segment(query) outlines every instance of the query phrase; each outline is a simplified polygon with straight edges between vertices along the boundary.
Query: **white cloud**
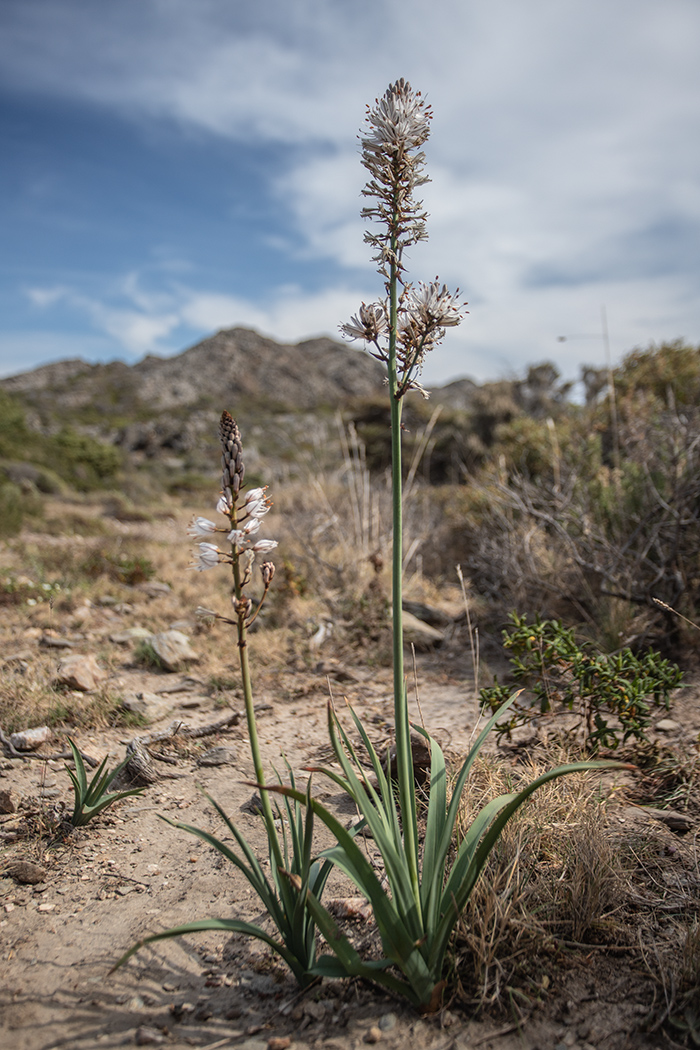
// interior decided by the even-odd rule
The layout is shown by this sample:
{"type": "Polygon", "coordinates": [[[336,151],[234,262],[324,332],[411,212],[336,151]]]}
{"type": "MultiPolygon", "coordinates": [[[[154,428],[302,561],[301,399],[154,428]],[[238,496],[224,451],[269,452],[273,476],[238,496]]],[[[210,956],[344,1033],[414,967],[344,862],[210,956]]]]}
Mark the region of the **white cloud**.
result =
{"type": "Polygon", "coordinates": [[[283,172],[276,166],[268,177],[296,237],[266,237],[287,260],[332,260],[341,274],[321,290],[267,288],[255,300],[196,289],[196,279],[155,292],[134,275],[96,297],[57,286],[31,290],[33,304],[44,309],[67,301],[131,355],[165,346],[184,327],[195,331],[246,323],[284,340],[337,330],[337,324],[382,289],[362,241],[359,192],[364,181],[355,138],[367,102],[401,73],[425,91],[436,112],[427,161],[434,181],[425,190],[431,240],[412,253],[412,274],[418,279],[439,276],[468,293],[473,313],[459,332],[450,334],[437,374],[443,379],[465,372],[482,377],[547,356],[567,367],[573,354],[588,357],[585,341],[556,344],[556,335],[598,330],[600,303],[607,303],[614,351],[677,334],[700,340],[700,263],[691,245],[700,220],[699,66],[696,55],[700,13],[696,0],[591,0],[581,5],[552,0],[493,0],[488,4],[434,0],[428,12],[423,0],[355,0],[350,4],[313,0],[271,0],[256,6],[213,0],[133,0],[93,6],[74,0],[5,0],[0,48],[3,77],[12,87],[90,102],[140,121],[157,117],[248,144],[288,145],[283,172]]]}

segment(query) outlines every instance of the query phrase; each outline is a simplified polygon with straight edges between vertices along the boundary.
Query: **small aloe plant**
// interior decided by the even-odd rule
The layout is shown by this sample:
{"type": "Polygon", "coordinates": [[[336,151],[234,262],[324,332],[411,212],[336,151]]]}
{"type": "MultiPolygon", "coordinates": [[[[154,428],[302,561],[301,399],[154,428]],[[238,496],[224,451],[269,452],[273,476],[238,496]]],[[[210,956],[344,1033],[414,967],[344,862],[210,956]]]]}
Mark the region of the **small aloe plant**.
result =
{"type": "Polygon", "coordinates": [[[128,757],[111,772],[106,769],[107,757],[105,757],[89,783],[84,762],[79,750],[72,739],[68,738],[75,766],[75,772],[66,766],[66,770],[73,784],[74,796],[74,806],[71,824],[75,827],[84,826],[94,817],[120,799],[141,793],[144,789],[138,788],[109,793],[109,787],[129,761],[128,757]]]}

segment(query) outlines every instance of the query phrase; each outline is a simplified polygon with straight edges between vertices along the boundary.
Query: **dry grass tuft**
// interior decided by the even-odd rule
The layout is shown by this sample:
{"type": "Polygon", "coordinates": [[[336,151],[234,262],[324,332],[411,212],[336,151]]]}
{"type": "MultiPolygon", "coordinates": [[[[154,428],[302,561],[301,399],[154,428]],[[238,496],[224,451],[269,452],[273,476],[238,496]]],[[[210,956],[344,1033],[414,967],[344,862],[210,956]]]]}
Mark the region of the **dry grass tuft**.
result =
{"type": "MultiPolygon", "coordinates": [[[[461,996],[474,1007],[500,1003],[517,988],[529,998],[540,994],[552,949],[563,941],[574,947],[587,938],[595,943],[614,935],[615,925],[612,915],[624,880],[620,859],[608,836],[598,776],[587,771],[544,785],[507,825],[472,895],[461,922],[455,944],[455,971],[461,996]]],[[[521,787],[557,762],[547,755],[541,763],[531,760],[525,770],[508,770],[501,761],[487,756],[478,761],[464,795],[459,831],[463,835],[478,811],[491,798],[521,787]]]]}

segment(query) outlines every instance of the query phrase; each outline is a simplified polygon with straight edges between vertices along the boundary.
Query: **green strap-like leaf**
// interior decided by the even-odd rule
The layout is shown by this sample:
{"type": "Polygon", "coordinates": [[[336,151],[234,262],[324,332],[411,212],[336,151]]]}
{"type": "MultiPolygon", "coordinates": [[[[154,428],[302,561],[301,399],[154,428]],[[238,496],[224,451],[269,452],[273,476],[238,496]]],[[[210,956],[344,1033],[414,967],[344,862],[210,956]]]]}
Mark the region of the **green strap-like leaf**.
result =
{"type": "Polygon", "coordinates": [[[298,960],[289,952],[284,944],[274,939],[261,928],[249,923],[233,919],[221,919],[214,918],[196,921],[172,928],[143,938],[122,955],[108,973],[113,973],[146,944],[194,933],[213,931],[221,931],[241,934],[261,940],[281,956],[301,983],[309,984],[314,979],[312,975],[300,968],[298,960]]]}

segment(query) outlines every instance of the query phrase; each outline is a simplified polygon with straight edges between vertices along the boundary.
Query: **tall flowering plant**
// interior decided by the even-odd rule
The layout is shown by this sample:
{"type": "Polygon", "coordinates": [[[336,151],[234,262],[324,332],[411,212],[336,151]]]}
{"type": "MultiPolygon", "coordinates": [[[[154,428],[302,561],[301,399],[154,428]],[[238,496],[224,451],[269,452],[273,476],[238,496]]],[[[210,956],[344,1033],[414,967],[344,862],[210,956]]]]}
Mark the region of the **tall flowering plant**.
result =
{"type": "Polygon", "coordinates": [[[392,601],[393,609],[393,681],[397,786],[388,767],[384,768],[358,716],[350,712],[371,762],[374,778],[370,779],[358,760],[352,741],[329,704],[329,731],[338,768],[318,769],[351,796],[382,857],[385,881],[348,829],[315,799],[287,786],[273,789],[316,812],[336,838],[336,845],[322,854],[341,868],[370,901],[382,940],[383,957],[369,961],[362,958],[309,887],[306,903],[337,959],[320,958],[316,971],[366,977],[407,998],[423,1011],[437,1010],[442,998],[444,963],[452,932],[491,851],[509,819],[540,785],[574,770],[614,765],[605,762],[566,765],[546,773],[523,790],[491,799],[478,815],[464,838],[453,847],[460,798],[473,764],[493,725],[516,698],[510,697],[484,727],[457,775],[452,795],[448,800],[446,763],[438,743],[419,727],[431,750],[431,769],[424,839],[419,841],[412,748],[403,657],[402,598],[402,506],[401,421],[403,398],[413,389],[420,389],[419,378],[425,355],[436,348],[449,328],[461,323],[463,311],[458,292],[452,293],[438,281],[413,286],[406,278],[405,249],[426,238],[426,215],[414,191],[427,181],[422,147],[428,137],[432,111],[406,81],[399,79],[369,111],[361,138],[362,162],[370,175],[363,194],[372,201],[361,213],[376,225],[365,237],[384,282],[385,298],[362,306],[341,331],[346,338],[363,340],[368,350],[386,365],[391,413],[393,512],[392,601]]]}
{"type": "MultiPolygon", "coordinates": [[[[269,792],[261,791],[261,814],[268,842],[270,873],[269,877],[244,836],[216,801],[206,795],[224,822],[236,844],[233,848],[205,830],[162,817],[166,822],[207,842],[239,869],[251,885],[276,928],[275,935],[260,926],[234,918],[211,918],[191,922],[145,937],[126,952],[113,968],[119,967],[144,944],[185,934],[214,930],[245,934],[263,941],[283,958],[303,988],[316,979],[316,930],[314,918],[306,906],[307,893],[320,898],[332,866],[330,859],[320,863],[312,853],[314,812],[302,793],[299,800],[283,799],[283,812],[272,806],[269,792]]],[[[250,748],[258,786],[267,787],[256,724],[246,631],[259,614],[275,574],[274,563],[266,560],[260,564],[261,594],[255,602],[246,592],[253,578],[253,566],[257,557],[271,552],[278,542],[257,537],[271,501],[266,488],[244,489],[245,470],[239,427],[228,412],[222,413],[219,430],[222,449],[222,487],[216,510],[225,525],[200,516],[193,518],[187,533],[199,540],[193,568],[201,572],[222,564],[232,567],[232,617],[200,606],[197,614],[235,626],[250,748]]],[[[292,787],[295,791],[294,776],[289,770],[292,787]]]]}

